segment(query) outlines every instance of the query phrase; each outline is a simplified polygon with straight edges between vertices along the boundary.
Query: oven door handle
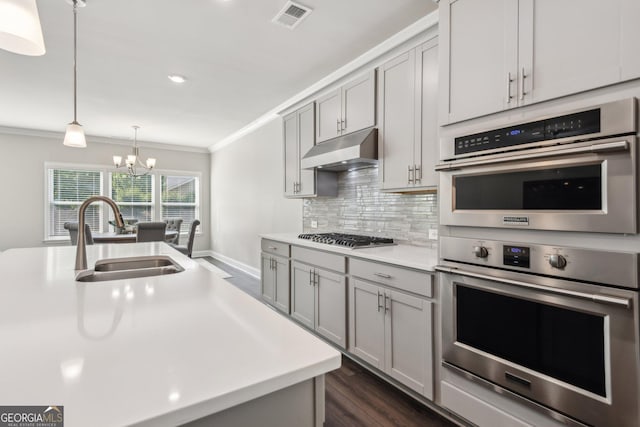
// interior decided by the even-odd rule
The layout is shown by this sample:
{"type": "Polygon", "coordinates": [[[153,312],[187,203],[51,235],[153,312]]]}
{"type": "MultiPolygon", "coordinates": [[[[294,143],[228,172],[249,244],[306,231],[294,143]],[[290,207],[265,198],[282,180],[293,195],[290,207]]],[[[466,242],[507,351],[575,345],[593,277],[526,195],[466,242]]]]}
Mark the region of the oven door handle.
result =
{"type": "Polygon", "coordinates": [[[629,142],[625,140],[617,141],[590,145],[570,148],[563,146],[552,147],[540,152],[487,159],[467,160],[469,161],[462,160],[458,162],[441,163],[435,166],[435,171],[456,170],[469,167],[516,161],[542,158],[561,155],[621,151],[625,151],[629,150],[629,142]]]}
{"type": "Polygon", "coordinates": [[[621,298],[612,296],[586,293],[582,292],[556,288],[519,281],[491,276],[486,275],[444,266],[435,266],[434,269],[439,272],[458,275],[485,280],[531,289],[557,294],[574,297],[591,301],[598,303],[621,306],[627,309],[631,308],[631,300],[626,298],[621,298]]]}

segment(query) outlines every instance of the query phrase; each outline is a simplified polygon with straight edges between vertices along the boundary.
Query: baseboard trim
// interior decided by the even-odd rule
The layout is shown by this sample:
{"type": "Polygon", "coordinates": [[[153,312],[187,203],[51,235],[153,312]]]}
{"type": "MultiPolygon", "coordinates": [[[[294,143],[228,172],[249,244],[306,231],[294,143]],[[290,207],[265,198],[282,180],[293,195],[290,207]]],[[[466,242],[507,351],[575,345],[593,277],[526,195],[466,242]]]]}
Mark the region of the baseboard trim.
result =
{"type": "Polygon", "coordinates": [[[260,270],[250,266],[237,260],[216,252],[212,250],[208,250],[204,251],[198,251],[193,253],[193,257],[201,257],[210,256],[235,268],[242,271],[247,274],[259,280],[261,277],[260,270]]]}

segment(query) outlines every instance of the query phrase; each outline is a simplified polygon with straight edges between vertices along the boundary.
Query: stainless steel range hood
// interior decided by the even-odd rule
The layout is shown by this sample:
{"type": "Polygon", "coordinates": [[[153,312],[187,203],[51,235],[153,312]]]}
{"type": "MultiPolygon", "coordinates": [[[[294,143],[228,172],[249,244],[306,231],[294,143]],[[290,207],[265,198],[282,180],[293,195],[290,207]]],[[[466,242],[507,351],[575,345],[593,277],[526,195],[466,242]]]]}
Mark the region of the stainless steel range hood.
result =
{"type": "Polygon", "coordinates": [[[342,171],[356,168],[369,167],[377,164],[378,153],[377,152],[377,129],[372,127],[343,136],[335,138],[317,145],[307,152],[301,160],[301,168],[306,169],[317,168],[330,171],[342,171]]]}

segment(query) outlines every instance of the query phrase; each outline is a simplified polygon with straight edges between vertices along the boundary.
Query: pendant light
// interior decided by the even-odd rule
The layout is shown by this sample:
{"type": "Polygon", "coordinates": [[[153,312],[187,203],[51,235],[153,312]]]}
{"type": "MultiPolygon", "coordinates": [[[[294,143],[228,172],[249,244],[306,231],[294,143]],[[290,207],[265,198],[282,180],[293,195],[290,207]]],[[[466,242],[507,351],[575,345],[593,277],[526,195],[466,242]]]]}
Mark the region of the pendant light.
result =
{"type": "Polygon", "coordinates": [[[0,0],[0,48],[18,54],[32,56],[40,56],[45,54],[45,48],[36,0],[0,0]]]}
{"type": "Polygon", "coordinates": [[[84,2],[79,2],[79,0],[73,0],[74,30],[74,52],[73,75],[73,82],[74,90],[73,94],[74,108],[74,118],[72,122],[68,124],[65,135],[64,142],[64,146],[77,147],[82,148],[86,147],[86,141],[84,131],[81,125],[77,121],[77,9],[80,3],[84,6],[84,2]]]}
{"type": "Polygon", "coordinates": [[[128,174],[133,177],[138,177],[148,175],[155,166],[156,162],[156,158],[148,158],[145,163],[142,162],[139,155],[139,148],[137,144],[137,133],[140,126],[131,126],[134,130],[134,144],[132,150],[132,154],[127,156],[124,165],[122,163],[122,156],[113,156],[113,161],[116,168],[126,165],[128,174]],[[142,167],[142,172],[138,173],[138,167],[142,167]]]}

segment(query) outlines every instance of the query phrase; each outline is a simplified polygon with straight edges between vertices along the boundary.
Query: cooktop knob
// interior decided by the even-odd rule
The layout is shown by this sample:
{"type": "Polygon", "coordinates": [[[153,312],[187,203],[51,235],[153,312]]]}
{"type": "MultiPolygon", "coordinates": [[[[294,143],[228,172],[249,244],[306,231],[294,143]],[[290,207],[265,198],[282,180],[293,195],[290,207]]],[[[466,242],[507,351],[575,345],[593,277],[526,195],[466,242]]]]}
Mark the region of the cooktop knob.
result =
{"type": "Polygon", "coordinates": [[[477,258],[486,258],[488,255],[488,251],[486,247],[482,246],[476,246],[473,248],[473,252],[477,258]]]}
{"type": "Polygon", "coordinates": [[[550,265],[555,268],[562,269],[567,265],[567,263],[566,258],[561,255],[557,254],[552,254],[554,255],[550,255],[548,260],[550,265]]]}

